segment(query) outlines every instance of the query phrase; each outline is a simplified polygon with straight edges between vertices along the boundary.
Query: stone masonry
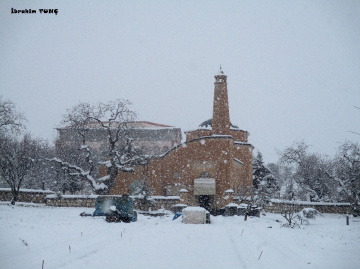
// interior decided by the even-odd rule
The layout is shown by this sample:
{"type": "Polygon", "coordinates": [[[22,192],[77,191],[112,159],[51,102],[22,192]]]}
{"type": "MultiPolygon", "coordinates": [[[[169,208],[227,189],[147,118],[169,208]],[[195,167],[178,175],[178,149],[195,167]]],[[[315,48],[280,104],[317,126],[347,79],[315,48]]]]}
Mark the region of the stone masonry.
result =
{"type": "MultiPolygon", "coordinates": [[[[153,194],[159,196],[173,195],[180,196],[180,192],[183,191],[184,203],[194,206],[202,206],[209,210],[217,210],[232,202],[228,192],[243,196],[249,196],[252,189],[252,154],[253,146],[248,143],[248,132],[241,130],[230,123],[227,84],[227,76],[221,71],[215,76],[214,91],[213,118],[207,128],[201,127],[197,130],[186,132],[186,142],[175,147],[164,154],[153,158],[145,165],[134,167],[134,172],[120,172],[110,193],[114,195],[121,195],[129,192],[129,187],[135,180],[140,181],[145,177],[149,187],[153,194]]],[[[106,169],[102,168],[100,173],[105,177],[106,169]]]]}

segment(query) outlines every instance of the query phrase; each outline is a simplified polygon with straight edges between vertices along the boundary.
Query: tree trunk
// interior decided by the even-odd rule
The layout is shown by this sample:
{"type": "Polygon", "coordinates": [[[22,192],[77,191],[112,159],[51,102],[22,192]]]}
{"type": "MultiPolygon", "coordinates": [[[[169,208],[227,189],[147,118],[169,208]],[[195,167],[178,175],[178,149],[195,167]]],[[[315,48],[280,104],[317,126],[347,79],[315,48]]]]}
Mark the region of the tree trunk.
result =
{"type": "Polygon", "coordinates": [[[19,199],[19,191],[14,189],[12,191],[12,196],[13,196],[11,200],[11,204],[14,205],[15,205],[15,201],[16,203],[19,199]]]}

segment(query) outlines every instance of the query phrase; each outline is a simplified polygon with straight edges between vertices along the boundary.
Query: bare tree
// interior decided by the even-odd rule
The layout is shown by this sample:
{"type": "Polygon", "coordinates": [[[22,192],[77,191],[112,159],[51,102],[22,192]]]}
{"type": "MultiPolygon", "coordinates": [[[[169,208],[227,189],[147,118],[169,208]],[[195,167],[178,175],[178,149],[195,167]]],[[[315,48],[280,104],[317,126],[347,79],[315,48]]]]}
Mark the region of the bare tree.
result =
{"type": "Polygon", "coordinates": [[[56,171],[53,164],[46,160],[54,156],[54,149],[52,145],[49,145],[48,141],[40,139],[36,139],[37,147],[36,154],[37,158],[34,160],[34,164],[27,176],[25,178],[22,184],[22,188],[35,189],[40,189],[45,190],[54,189],[54,183],[56,176],[56,171]]]}
{"type": "Polygon", "coordinates": [[[300,208],[298,205],[294,204],[288,204],[283,207],[281,212],[281,216],[282,216],[286,219],[287,223],[283,224],[281,227],[295,228],[296,227],[300,228],[300,225],[308,225],[310,224],[308,220],[305,218],[315,218],[313,214],[320,214],[317,210],[313,209],[311,209],[307,211],[304,210],[300,212],[298,212],[300,208]]]}
{"type": "Polygon", "coordinates": [[[42,143],[38,140],[32,139],[28,134],[23,136],[20,140],[13,136],[2,136],[0,140],[0,175],[10,187],[13,195],[12,202],[13,204],[18,200],[20,187],[23,183],[25,179],[29,174],[31,170],[34,166],[41,158],[38,153],[42,143]]]}
{"type": "Polygon", "coordinates": [[[296,215],[297,207],[294,205],[287,205],[289,206],[285,206],[282,210],[281,215],[282,216],[286,219],[287,223],[283,224],[282,227],[287,227],[291,228],[300,227],[297,222],[296,222],[294,218],[296,215]]]}
{"type": "Polygon", "coordinates": [[[26,120],[23,114],[18,111],[14,103],[9,100],[3,100],[2,96],[0,96],[0,179],[4,181],[11,187],[13,197],[13,201],[17,201],[19,189],[25,176],[28,172],[31,166],[31,159],[29,159],[28,150],[31,143],[29,136],[25,136],[22,141],[19,141],[17,137],[21,130],[25,128],[24,123],[26,120]]]}
{"type": "Polygon", "coordinates": [[[18,132],[25,127],[24,123],[26,120],[25,116],[20,112],[17,110],[16,106],[12,101],[8,100],[3,100],[1,95],[0,97],[0,132],[18,132]]]}
{"type": "Polygon", "coordinates": [[[310,153],[308,151],[309,146],[303,142],[295,143],[295,146],[288,147],[282,152],[280,152],[280,160],[284,165],[288,165],[292,169],[292,174],[289,180],[293,180],[292,184],[296,183],[300,188],[297,193],[297,195],[311,201],[329,201],[334,194],[336,182],[333,176],[333,165],[331,161],[323,157],[318,154],[310,153]]]}
{"type": "Polygon", "coordinates": [[[128,136],[129,122],[134,121],[136,117],[136,113],[131,110],[129,101],[119,99],[106,103],[100,103],[96,105],[91,105],[87,103],[81,103],[69,110],[63,117],[62,124],[68,126],[69,129],[75,131],[80,139],[80,144],[78,150],[82,151],[84,155],[84,163],[78,165],[59,158],[53,158],[51,161],[58,163],[65,172],[69,175],[83,178],[89,182],[96,193],[108,193],[113,186],[119,170],[126,171],[132,171],[131,165],[142,163],[143,161],[141,150],[135,148],[132,144],[132,139],[128,136]],[[94,162],[96,151],[89,144],[88,132],[90,128],[99,128],[106,132],[106,140],[104,152],[100,155],[101,163],[107,167],[107,176],[101,178],[97,178],[97,170],[98,162],[94,162]]]}
{"type": "MultiPolygon", "coordinates": [[[[55,173],[53,182],[52,186],[52,190],[63,193],[69,192],[73,194],[77,192],[88,192],[87,185],[87,180],[84,180],[82,176],[70,175],[69,167],[63,166],[57,162],[51,162],[55,169],[55,173]]],[[[87,164],[86,159],[86,154],[78,145],[70,144],[66,144],[58,143],[55,150],[55,155],[58,159],[78,167],[86,167],[87,164]]],[[[94,161],[96,164],[97,162],[95,159],[94,161]]]]}
{"type": "MultiPolygon", "coordinates": [[[[360,136],[360,133],[359,132],[351,131],[346,131],[349,132],[360,136]]],[[[360,110],[360,107],[354,106],[355,108],[360,110]]]]}
{"type": "Polygon", "coordinates": [[[352,203],[354,207],[355,206],[359,207],[360,203],[360,146],[358,143],[350,142],[345,142],[340,146],[335,159],[335,163],[336,179],[339,185],[340,196],[339,198],[340,200],[352,203]]]}

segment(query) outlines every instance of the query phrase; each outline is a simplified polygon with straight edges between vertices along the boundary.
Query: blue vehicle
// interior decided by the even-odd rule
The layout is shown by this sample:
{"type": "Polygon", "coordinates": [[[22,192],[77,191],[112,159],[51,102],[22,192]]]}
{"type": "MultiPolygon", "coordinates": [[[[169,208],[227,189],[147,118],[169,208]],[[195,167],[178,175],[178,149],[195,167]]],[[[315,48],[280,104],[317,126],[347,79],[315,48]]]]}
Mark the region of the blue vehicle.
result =
{"type": "Polygon", "coordinates": [[[92,216],[106,216],[106,221],[109,222],[127,222],[125,223],[133,222],[137,220],[137,213],[134,209],[134,204],[131,198],[127,195],[120,196],[100,196],[96,198],[95,205],[95,210],[92,216]]]}

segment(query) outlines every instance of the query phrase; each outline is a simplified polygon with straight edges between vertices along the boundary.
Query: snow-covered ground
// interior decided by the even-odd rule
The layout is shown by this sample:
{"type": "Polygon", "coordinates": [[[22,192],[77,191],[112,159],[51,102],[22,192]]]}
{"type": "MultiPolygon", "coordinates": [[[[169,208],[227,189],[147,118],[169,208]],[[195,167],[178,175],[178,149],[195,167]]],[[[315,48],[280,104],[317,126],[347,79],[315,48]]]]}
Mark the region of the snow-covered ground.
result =
{"type": "Polygon", "coordinates": [[[310,220],[311,225],[293,229],[280,227],[283,219],[279,214],[267,214],[258,218],[249,218],[245,222],[242,217],[212,217],[212,224],[183,224],[180,218],[172,222],[173,214],[163,217],[152,217],[139,215],[137,222],[129,224],[123,223],[107,223],[103,217],[79,217],[81,212],[93,213],[91,208],[68,208],[11,206],[2,202],[0,206],[0,268],[8,269],[15,268],[32,269],[41,268],[44,259],[44,269],[57,268],[143,268],[198,268],[348,268],[360,268],[360,218],[351,218],[348,227],[344,215],[327,214],[314,220],[310,220]]]}

